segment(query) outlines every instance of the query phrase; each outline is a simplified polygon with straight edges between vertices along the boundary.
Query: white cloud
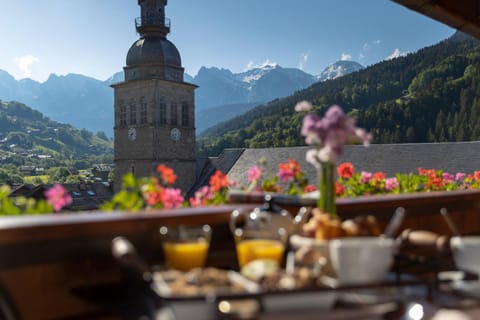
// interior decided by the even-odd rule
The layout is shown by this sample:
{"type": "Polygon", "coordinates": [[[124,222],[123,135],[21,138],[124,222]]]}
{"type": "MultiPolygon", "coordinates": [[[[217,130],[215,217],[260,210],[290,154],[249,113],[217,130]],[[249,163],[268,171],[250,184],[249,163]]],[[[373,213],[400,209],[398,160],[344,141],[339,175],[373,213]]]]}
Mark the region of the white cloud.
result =
{"type": "Polygon", "coordinates": [[[32,64],[36,63],[40,61],[39,58],[29,54],[30,55],[25,55],[21,57],[15,57],[13,61],[21,71],[23,76],[26,77],[31,77],[32,73],[30,67],[31,69],[32,64]]]}
{"type": "Polygon", "coordinates": [[[300,60],[298,64],[298,68],[301,70],[303,70],[308,61],[309,57],[309,54],[307,53],[301,53],[300,56],[300,60]]]}
{"type": "Polygon", "coordinates": [[[381,40],[377,40],[379,39],[372,41],[370,45],[370,43],[364,43],[362,47],[362,51],[364,52],[369,51],[372,47],[372,45],[379,45],[381,44],[381,40]]]}
{"type": "Polygon", "coordinates": [[[342,53],[341,56],[340,60],[343,61],[347,61],[352,59],[352,56],[350,54],[342,53]]]}
{"type": "Polygon", "coordinates": [[[266,59],[263,63],[258,64],[253,61],[252,60],[248,62],[244,71],[250,70],[256,68],[264,68],[268,66],[273,67],[277,66],[278,64],[275,62],[270,61],[270,59],[266,59]]]}
{"type": "Polygon", "coordinates": [[[385,60],[391,60],[399,57],[406,56],[407,54],[407,52],[401,52],[397,47],[393,52],[392,54],[385,58],[385,60]]]}
{"type": "Polygon", "coordinates": [[[360,53],[358,58],[359,60],[363,60],[365,57],[365,55],[361,53],[360,53]]]}

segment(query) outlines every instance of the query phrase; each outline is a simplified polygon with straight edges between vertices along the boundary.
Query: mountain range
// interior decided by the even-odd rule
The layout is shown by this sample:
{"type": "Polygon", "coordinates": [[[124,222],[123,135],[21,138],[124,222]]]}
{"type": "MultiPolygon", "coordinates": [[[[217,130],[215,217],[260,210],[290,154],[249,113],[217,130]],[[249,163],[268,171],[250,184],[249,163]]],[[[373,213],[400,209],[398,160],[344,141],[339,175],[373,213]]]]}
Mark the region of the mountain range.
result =
{"type": "Polygon", "coordinates": [[[305,142],[299,133],[303,115],[295,112],[294,107],[297,102],[304,100],[311,101],[317,114],[321,115],[325,113],[329,106],[336,104],[341,106],[345,112],[355,117],[357,125],[365,128],[373,134],[374,143],[398,143],[447,142],[480,140],[480,46],[480,41],[457,31],[452,37],[431,46],[423,48],[414,53],[375,64],[361,70],[332,80],[319,82],[288,97],[274,100],[266,104],[258,106],[239,116],[209,128],[197,140],[200,154],[211,156],[219,155],[225,148],[248,148],[303,146],[305,142]]]}
{"type": "MultiPolygon", "coordinates": [[[[203,66],[195,77],[185,74],[185,81],[196,84],[200,87],[196,91],[196,116],[197,135],[212,125],[243,113],[260,104],[282,97],[288,96],[296,91],[307,87],[318,81],[335,78],[350,72],[359,70],[363,66],[353,62],[346,64],[344,60],[327,67],[319,76],[314,76],[294,68],[284,68],[275,64],[269,64],[240,73],[233,73],[229,70],[213,67],[207,68],[203,66]]],[[[52,74],[46,81],[42,83],[29,79],[16,80],[7,72],[0,70],[0,99],[7,101],[17,101],[25,104],[39,111],[52,120],[70,124],[79,128],[84,128],[94,132],[102,132],[109,136],[113,136],[113,90],[110,85],[124,80],[123,72],[119,72],[104,81],[78,74],[70,74],[63,76],[52,74]]]]}

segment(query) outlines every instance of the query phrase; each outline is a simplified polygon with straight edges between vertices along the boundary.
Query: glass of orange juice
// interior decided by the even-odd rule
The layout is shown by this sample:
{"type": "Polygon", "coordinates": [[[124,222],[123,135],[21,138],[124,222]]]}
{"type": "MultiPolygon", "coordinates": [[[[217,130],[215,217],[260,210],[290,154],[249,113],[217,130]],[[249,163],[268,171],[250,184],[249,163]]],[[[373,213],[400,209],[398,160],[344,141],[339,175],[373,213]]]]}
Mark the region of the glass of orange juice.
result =
{"type": "Polygon", "coordinates": [[[287,235],[284,229],[280,229],[277,231],[270,230],[236,229],[234,233],[237,256],[239,267],[241,268],[251,261],[259,259],[266,259],[273,260],[278,263],[279,266],[282,265],[287,235]]]}
{"type": "Polygon", "coordinates": [[[160,232],[163,242],[163,250],[166,261],[168,267],[182,271],[187,271],[197,267],[203,267],[206,261],[211,237],[211,229],[209,225],[195,226],[189,226],[181,225],[176,227],[168,227],[164,226],[160,228],[160,232]]]}

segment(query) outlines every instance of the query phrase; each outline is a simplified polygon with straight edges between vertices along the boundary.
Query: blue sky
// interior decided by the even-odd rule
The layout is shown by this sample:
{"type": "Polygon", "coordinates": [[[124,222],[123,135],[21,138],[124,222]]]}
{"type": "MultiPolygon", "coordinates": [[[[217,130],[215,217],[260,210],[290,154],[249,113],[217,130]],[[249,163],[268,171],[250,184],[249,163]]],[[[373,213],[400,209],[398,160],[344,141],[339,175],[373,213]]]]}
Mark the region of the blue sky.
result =
{"type": "MultiPolygon", "coordinates": [[[[441,41],[454,33],[453,29],[387,0],[170,0],[166,12],[172,23],[172,31],[169,38],[179,49],[186,72],[194,76],[201,66],[227,68],[237,73],[266,62],[274,62],[284,67],[298,67],[311,74],[318,74],[329,64],[341,59],[350,59],[369,66],[394,54],[404,54],[441,41]]],[[[78,73],[104,80],[122,69],[128,49],[137,38],[133,21],[141,12],[136,0],[16,0],[3,2],[0,14],[0,36],[2,43],[0,54],[0,69],[7,71],[18,79],[27,77],[44,82],[50,73],[60,75],[78,73]]]]}

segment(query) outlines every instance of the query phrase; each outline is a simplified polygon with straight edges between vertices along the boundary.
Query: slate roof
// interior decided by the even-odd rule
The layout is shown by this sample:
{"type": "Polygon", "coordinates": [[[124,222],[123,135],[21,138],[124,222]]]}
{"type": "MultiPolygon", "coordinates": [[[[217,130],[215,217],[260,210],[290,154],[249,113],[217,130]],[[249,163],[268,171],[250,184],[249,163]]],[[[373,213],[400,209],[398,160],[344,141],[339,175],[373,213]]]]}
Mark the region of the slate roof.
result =
{"type": "MultiPolygon", "coordinates": [[[[480,169],[480,141],[472,142],[444,143],[396,144],[376,144],[366,147],[359,145],[346,146],[343,154],[338,163],[350,161],[357,170],[369,171],[371,172],[382,171],[388,176],[392,176],[396,173],[417,173],[418,167],[441,169],[450,173],[463,172],[472,172],[480,169]]],[[[311,147],[305,146],[304,147],[245,149],[230,170],[224,172],[228,174],[229,178],[247,186],[247,170],[254,165],[263,157],[267,160],[267,175],[271,176],[277,173],[277,164],[292,159],[299,161],[311,182],[315,181],[316,173],[315,168],[305,160],[305,152],[311,147]]]]}
{"type": "Polygon", "coordinates": [[[194,192],[201,187],[209,184],[210,177],[214,174],[217,169],[225,173],[229,172],[232,167],[237,161],[245,149],[235,149],[224,149],[222,153],[218,157],[214,157],[204,158],[197,159],[196,168],[196,181],[195,183],[186,194],[186,198],[193,196],[194,192]]]}
{"type": "MultiPolygon", "coordinates": [[[[78,183],[62,184],[72,198],[72,203],[63,210],[80,211],[97,210],[101,204],[108,200],[111,200],[113,196],[113,189],[106,183],[94,182],[96,183],[78,183]]],[[[54,185],[49,184],[36,186],[30,185],[22,185],[12,191],[9,196],[14,197],[22,196],[27,197],[31,197],[37,199],[45,199],[44,192],[54,185]]]]}

